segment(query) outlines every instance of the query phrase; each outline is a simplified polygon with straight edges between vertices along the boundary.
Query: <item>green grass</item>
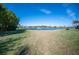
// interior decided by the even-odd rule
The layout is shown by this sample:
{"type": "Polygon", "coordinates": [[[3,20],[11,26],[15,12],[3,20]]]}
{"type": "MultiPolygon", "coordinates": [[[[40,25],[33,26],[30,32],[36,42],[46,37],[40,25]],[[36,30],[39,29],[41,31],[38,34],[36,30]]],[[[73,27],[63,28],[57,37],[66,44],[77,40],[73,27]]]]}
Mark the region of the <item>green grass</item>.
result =
{"type": "Polygon", "coordinates": [[[24,47],[23,46],[23,43],[21,42],[25,39],[23,38],[27,38],[28,34],[28,31],[25,31],[27,32],[15,34],[6,36],[0,37],[0,55],[12,54],[18,54],[19,53],[18,50],[19,52],[20,48],[24,47]],[[17,52],[18,52],[18,53],[15,53],[17,52]]]}
{"type": "Polygon", "coordinates": [[[59,36],[63,39],[61,40],[64,40],[67,45],[72,48],[72,52],[71,50],[72,54],[79,54],[79,30],[75,30],[71,29],[73,30],[65,30],[61,31],[59,36]]]}

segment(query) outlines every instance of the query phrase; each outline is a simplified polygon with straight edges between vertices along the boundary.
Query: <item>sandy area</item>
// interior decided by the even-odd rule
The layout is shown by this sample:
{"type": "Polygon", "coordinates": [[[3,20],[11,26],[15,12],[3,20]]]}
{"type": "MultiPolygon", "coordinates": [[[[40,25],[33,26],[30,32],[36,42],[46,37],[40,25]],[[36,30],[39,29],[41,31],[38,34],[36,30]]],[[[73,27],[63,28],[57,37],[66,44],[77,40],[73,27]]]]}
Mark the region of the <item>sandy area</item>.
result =
{"type": "Polygon", "coordinates": [[[61,38],[63,37],[59,36],[61,31],[59,30],[55,31],[49,30],[31,30],[30,33],[29,37],[24,41],[24,42],[30,46],[30,54],[39,54],[46,55],[50,54],[48,55],[53,54],[72,54],[71,51],[70,47],[68,47],[67,43],[68,45],[67,41],[63,41],[65,40],[61,38]]]}

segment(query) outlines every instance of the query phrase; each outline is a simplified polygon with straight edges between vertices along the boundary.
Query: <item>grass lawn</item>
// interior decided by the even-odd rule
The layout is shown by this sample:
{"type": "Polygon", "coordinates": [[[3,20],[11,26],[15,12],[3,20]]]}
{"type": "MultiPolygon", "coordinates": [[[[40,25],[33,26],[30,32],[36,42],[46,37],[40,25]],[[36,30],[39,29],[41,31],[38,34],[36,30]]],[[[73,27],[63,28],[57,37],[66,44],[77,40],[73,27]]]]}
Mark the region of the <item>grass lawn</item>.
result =
{"type": "Polygon", "coordinates": [[[18,54],[20,49],[24,47],[22,46],[24,46],[22,42],[24,39],[25,38],[27,38],[28,34],[29,31],[26,31],[26,32],[15,34],[4,36],[0,36],[0,55],[1,55],[5,54],[3,55],[8,54],[18,54]]]}
{"type": "Polygon", "coordinates": [[[66,44],[70,49],[71,47],[71,52],[73,52],[69,54],[79,54],[79,30],[64,30],[62,31],[61,31],[60,35],[59,35],[63,41],[66,41],[63,43],[67,43],[66,44]]]}

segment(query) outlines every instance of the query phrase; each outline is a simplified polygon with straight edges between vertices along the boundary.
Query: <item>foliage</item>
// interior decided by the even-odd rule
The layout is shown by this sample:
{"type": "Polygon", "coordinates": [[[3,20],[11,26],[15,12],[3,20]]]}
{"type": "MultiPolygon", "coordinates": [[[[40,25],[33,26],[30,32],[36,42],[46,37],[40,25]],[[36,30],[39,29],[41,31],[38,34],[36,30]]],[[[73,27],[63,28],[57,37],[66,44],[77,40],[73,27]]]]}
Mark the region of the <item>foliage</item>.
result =
{"type": "Polygon", "coordinates": [[[73,25],[75,29],[79,29],[79,21],[78,20],[74,20],[73,23],[73,25]]]}
{"type": "Polygon", "coordinates": [[[69,30],[68,26],[67,28],[66,26],[65,30],[69,30]]]}
{"type": "Polygon", "coordinates": [[[3,6],[3,4],[0,4],[0,31],[9,31],[16,30],[17,26],[19,22],[19,20],[15,14],[16,13],[14,13],[6,8],[6,7],[3,6]]]}
{"type": "Polygon", "coordinates": [[[26,31],[25,29],[19,29],[15,31],[12,31],[0,32],[0,36],[5,36],[15,34],[22,33],[26,31]]]}

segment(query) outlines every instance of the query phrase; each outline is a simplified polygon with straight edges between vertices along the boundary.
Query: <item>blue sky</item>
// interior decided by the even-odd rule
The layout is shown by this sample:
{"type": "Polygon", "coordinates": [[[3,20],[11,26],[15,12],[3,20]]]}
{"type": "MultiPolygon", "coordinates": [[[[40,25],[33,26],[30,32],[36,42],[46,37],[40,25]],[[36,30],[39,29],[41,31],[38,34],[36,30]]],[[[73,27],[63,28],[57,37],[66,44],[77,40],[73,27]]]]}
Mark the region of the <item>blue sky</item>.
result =
{"type": "Polygon", "coordinates": [[[63,25],[67,26],[71,26],[72,25],[72,21],[75,19],[79,19],[79,4],[71,4],[57,3],[15,3],[17,4],[13,3],[9,3],[11,4],[8,3],[6,4],[4,4],[8,9],[13,11],[20,19],[20,24],[26,26],[37,26],[41,25],[54,26],[63,26],[63,25]]]}

